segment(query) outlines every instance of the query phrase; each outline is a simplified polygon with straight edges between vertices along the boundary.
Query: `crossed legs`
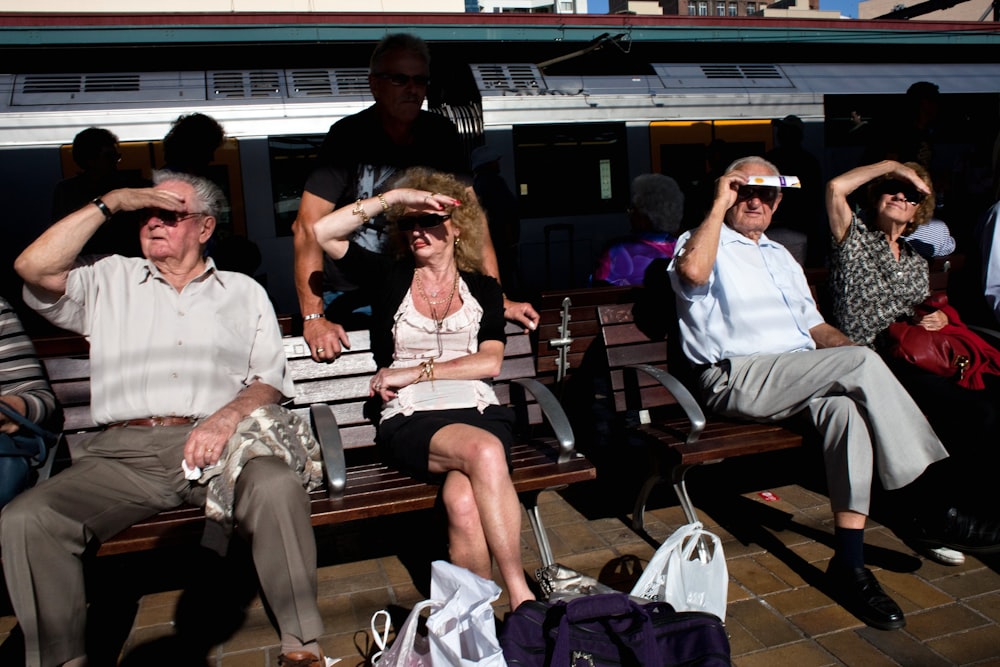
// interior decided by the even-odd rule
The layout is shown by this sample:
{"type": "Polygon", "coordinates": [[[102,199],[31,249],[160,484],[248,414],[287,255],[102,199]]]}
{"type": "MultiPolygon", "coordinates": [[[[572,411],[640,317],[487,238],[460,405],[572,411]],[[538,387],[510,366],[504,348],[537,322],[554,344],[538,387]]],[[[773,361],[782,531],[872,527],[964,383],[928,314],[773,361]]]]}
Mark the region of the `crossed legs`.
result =
{"type": "Polygon", "coordinates": [[[524,576],[520,547],[521,515],[520,505],[509,474],[504,447],[497,438],[485,430],[464,424],[452,424],[437,431],[430,441],[429,472],[447,474],[442,493],[448,516],[449,548],[452,562],[488,579],[492,576],[491,555],[495,560],[508,589],[511,608],[516,609],[522,602],[534,598],[524,576]]]}

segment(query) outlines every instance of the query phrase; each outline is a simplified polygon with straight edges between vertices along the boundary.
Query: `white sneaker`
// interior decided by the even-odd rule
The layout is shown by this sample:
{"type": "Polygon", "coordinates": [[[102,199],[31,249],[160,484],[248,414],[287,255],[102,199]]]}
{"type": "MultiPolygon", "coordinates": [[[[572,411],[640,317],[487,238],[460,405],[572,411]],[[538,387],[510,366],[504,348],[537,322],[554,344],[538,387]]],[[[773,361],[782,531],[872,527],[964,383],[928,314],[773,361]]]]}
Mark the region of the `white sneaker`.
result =
{"type": "Polygon", "coordinates": [[[929,548],[923,550],[924,554],[930,559],[942,564],[952,566],[957,566],[965,563],[965,553],[945,547],[939,547],[937,548],[929,548]]]}

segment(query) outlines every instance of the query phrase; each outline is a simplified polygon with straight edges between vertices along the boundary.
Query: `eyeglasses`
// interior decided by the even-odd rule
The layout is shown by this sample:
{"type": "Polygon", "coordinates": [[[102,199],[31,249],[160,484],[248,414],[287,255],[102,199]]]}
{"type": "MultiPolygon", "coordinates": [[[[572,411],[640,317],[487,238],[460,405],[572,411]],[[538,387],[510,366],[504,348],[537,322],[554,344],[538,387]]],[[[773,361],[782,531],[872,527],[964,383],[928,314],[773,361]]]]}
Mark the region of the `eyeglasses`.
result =
{"type": "Polygon", "coordinates": [[[907,203],[917,206],[921,204],[927,196],[924,193],[920,192],[914,187],[912,183],[893,179],[889,179],[878,184],[875,188],[875,192],[877,196],[887,195],[894,196],[898,194],[902,194],[907,203]]]}
{"type": "Polygon", "coordinates": [[[422,87],[428,87],[431,78],[427,75],[408,75],[401,73],[391,73],[381,72],[372,74],[374,77],[389,81],[393,86],[402,87],[412,82],[415,86],[422,87]]]}
{"type": "Polygon", "coordinates": [[[400,231],[407,232],[419,227],[421,229],[427,229],[436,227],[442,224],[451,217],[450,215],[426,214],[427,215],[402,217],[396,221],[397,226],[400,231]]]}
{"type": "Polygon", "coordinates": [[[739,187],[737,194],[737,201],[748,201],[754,198],[760,199],[761,203],[769,206],[773,205],[779,196],[779,188],[767,186],[756,186],[744,185],[739,187]]]}
{"type": "Polygon", "coordinates": [[[171,226],[176,226],[179,222],[195,216],[203,216],[208,214],[199,212],[183,213],[157,208],[151,208],[141,210],[141,219],[144,223],[154,217],[161,221],[164,225],[171,226]]]}

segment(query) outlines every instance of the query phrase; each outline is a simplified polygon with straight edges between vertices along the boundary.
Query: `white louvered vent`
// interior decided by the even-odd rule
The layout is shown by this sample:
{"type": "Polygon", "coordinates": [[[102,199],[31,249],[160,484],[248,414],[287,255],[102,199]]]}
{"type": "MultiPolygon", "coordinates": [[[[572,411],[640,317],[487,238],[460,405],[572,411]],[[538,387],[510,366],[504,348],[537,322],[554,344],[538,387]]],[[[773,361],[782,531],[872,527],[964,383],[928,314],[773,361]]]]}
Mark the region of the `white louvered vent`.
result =
{"type": "Polygon", "coordinates": [[[204,75],[200,73],[161,72],[157,73],[99,73],[77,74],[23,74],[16,77],[12,105],[17,106],[128,103],[182,100],[205,100],[204,75]]]}
{"type": "Polygon", "coordinates": [[[284,97],[281,74],[279,70],[255,70],[251,71],[214,71],[208,73],[208,99],[255,99],[278,98],[284,97]]]}
{"type": "Polygon", "coordinates": [[[546,90],[544,80],[537,67],[533,64],[473,64],[471,67],[480,91],[484,95],[523,94],[533,94],[546,90]]]}
{"type": "Polygon", "coordinates": [[[361,96],[370,94],[368,82],[368,70],[364,68],[342,68],[338,69],[314,69],[292,70],[287,73],[289,84],[289,98],[299,98],[361,96]]]}
{"type": "Polygon", "coordinates": [[[667,89],[685,89],[735,87],[760,87],[764,88],[793,87],[781,68],[773,64],[727,64],[723,63],[703,64],[654,64],[651,65],[667,89]]]}

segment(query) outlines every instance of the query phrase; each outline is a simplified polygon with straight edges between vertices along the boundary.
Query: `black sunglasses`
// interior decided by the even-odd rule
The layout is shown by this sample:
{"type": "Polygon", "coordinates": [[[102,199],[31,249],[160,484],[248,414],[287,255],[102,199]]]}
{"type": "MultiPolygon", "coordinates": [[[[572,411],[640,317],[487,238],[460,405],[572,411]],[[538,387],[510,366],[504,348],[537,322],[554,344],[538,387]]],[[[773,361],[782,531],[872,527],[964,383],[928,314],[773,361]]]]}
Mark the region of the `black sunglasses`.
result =
{"type": "Polygon", "coordinates": [[[425,229],[433,228],[442,224],[451,217],[450,215],[426,214],[427,215],[402,217],[396,221],[399,230],[405,232],[411,231],[416,228],[425,229]]]}
{"type": "Polygon", "coordinates": [[[739,187],[737,194],[737,201],[747,201],[751,199],[756,198],[766,205],[773,205],[777,199],[779,194],[779,188],[770,186],[758,186],[744,185],[739,187]]]}
{"type": "Polygon", "coordinates": [[[427,87],[431,81],[429,75],[408,75],[400,73],[386,73],[375,73],[371,76],[389,81],[394,86],[401,87],[406,85],[411,82],[416,86],[427,87]]]}
{"type": "Polygon", "coordinates": [[[921,204],[927,196],[924,193],[920,192],[909,182],[893,179],[889,179],[878,184],[875,189],[876,196],[902,194],[906,201],[911,204],[916,206],[921,204]]]}
{"type": "Polygon", "coordinates": [[[164,224],[168,226],[174,226],[185,219],[206,214],[198,212],[185,213],[156,208],[148,208],[141,211],[141,220],[145,222],[154,217],[158,219],[164,224]]]}

